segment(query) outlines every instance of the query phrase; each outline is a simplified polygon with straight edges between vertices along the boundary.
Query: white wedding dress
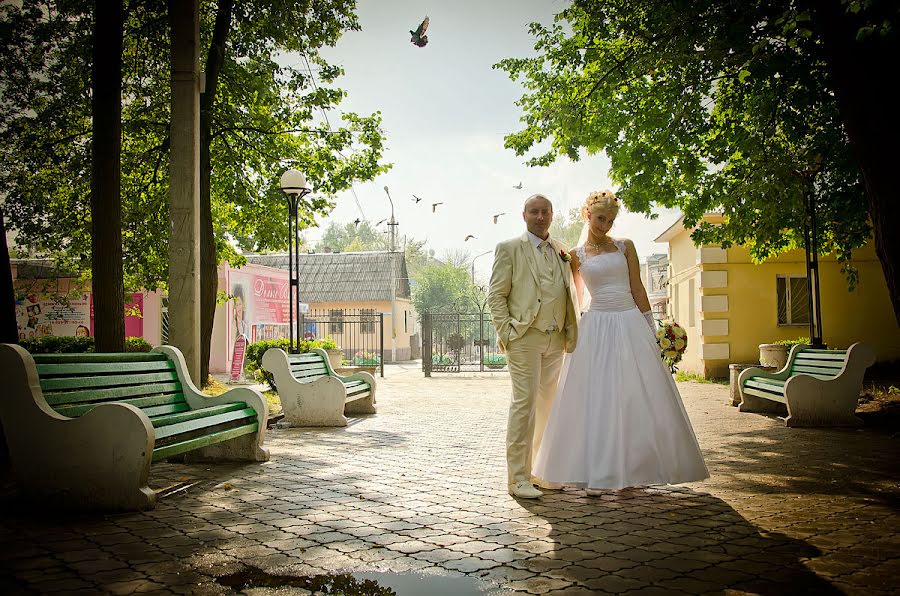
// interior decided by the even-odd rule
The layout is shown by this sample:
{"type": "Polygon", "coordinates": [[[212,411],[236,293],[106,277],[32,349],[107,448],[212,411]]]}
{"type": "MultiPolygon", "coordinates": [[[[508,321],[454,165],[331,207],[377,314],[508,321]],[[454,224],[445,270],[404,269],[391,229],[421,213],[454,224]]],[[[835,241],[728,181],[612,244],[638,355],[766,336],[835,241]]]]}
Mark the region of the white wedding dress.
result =
{"type": "Polygon", "coordinates": [[[588,257],[582,246],[574,249],[581,262],[581,274],[591,297],[590,306],[580,320],[576,350],[565,359],[555,400],[533,468],[533,475],[547,483],[599,489],[618,489],[638,486],[680,483],[701,480],[709,476],[687,414],[668,368],[661,359],[656,339],[632,297],[623,240],[615,240],[617,251],[588,257]]]}

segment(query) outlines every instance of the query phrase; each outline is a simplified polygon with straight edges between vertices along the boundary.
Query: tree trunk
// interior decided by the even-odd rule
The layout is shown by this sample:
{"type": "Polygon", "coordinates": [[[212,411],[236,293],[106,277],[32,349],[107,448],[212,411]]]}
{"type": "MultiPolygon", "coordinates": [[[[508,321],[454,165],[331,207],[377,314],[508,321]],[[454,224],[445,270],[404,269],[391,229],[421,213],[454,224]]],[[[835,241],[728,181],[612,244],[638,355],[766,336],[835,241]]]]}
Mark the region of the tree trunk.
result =
{"type": "Polygon", "coordinates": [[[213,111],[218,80],[224,59],[226,39],[231,26],[233,7],[233,0],[219,0],[212,39],[205,66],[205,76],[206,84],[204,92],[201,96],[200,119],[200,224],[201,278],[200,282],[201,302],[201,353],[200,374],[201,384],[205,384],[208,378],[212,336],[215,314],[218,286],[217,269],[218,263],[211,209],[211,157],[210,152],[213,111]]]}
{"type": "Polygon", "coordinates": [[[122,62],[123,40],[123,9],[121,0],[97,0],[95,5],[91,76],[93,133],[92,146],[91,212],[92,226],[92,281],[95,345],[96,352],[124,352],[124,292],[123,279],[120,184],[122,62]]]}
{"type": "MultiPolygon", "coordinates": [[[[823,42],[823,52],[831,74],[842,120],[863,179],[867,198],[869,216],[873,226],[876,252],[881,264],[896,319],[900,325],[900,236],[893,229],[900,220],[900,187],[895,174],[896,136],[900,129],[900,116],[891,87],[895,77],[889,74],[896,69],[896,58],[900,53],[900,37],[896,31],[896,17],[893,31],[884,36],[877,32],[858,40],[857,32],[868,21],[880,22],[891,18],[889,14],[878,15],[865,11],[857,15],[848,12],[839,0],[830,0],[826,2],[810,2],[810,7],[823,42]]],[[[886,10],[894,3],[884,2],[882,7],[886,10]]]]}
{"type": "Polygon", "coordinates": [[[2,204],[0,207],[0,246],[0,343],[18,343],[18,331],[15,307],[15,294],[12,277],[10,259],[7,242],[2,204]]]}

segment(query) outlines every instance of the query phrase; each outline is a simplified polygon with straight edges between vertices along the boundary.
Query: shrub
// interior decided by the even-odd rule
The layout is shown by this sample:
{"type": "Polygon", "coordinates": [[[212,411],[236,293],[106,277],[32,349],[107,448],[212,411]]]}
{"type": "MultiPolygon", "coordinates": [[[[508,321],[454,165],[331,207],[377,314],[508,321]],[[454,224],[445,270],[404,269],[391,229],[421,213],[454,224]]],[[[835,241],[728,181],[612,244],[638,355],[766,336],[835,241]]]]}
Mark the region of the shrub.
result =
{"type": "Polygon", "coordinates": [[[483,360],[484,365],[490,368],[504,368],[507,364],[507,360],[505,355],[497,353],[488,353],[484,355],[483,360]]]}
{"type": "MultiPolygon", "coordinates": [[[[267,383],[273,390],[277,390],[273,376],[262,367],[262,359],[265,352],[271,348],[278,348],[290,353],[290,342],[287,338],[277,339],[263,340],[249,344],[246,349],[245,356],[245,368],[248,374],[259,383],[267,383]]],[[[326,349],[336,349],[338,346],[332,338],[327,337],[322,339],[312,340],[300,340],[299,345],[299,353],[305,353],[317,348],[326,349]]]]}
{"type": "Polygon", "coordinates": [[[19,344],[30,353],[35,354],[64,353],[82,353],[94,351],[94,338],[81,336],[45,336],[36,338],[19,340],[19,344]]]}
{"type": "Polygon", "coordinates": [[[780,340],[773,342],[774,344],[787,346],[788,352],[795,345],[803,344],[808,345],[810,344],[810,339],[807,337],[801,337],[796,339],[780,340]]]}
{"type": "Polygon", "coordinates": [[[357,366],[379,366],[381,359],[377,354],[364,351],[360,351],[355,354],[353,360],[353,364],[357,366]]]}
{"type": "Polygon", "coordinates": [[[151,344],[142,337],[127,337],[125,341],[125,352],[150,352],[152,348],[151,344]]]}
{"type": "Polygon", "coordinates": [[[432,365],[449,365],[453,363],[453,359],[449,355],[443,354],[436,354],[432,356],[432,365]]]}

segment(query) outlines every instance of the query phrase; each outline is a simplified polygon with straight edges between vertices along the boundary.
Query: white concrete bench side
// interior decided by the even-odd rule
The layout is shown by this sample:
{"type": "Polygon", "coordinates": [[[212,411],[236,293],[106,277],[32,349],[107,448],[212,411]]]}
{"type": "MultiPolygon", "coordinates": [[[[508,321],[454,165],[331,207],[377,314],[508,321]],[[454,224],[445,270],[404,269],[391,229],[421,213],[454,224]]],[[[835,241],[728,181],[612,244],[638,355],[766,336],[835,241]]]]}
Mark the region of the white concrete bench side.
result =
{"type": "Polygon", "coordinates": [[[100,405],[78,418],[69,418],[54,411],[44,398],[34,360],[28,352],[18,345],[0,344],[0,370],[4,371],[6,390],[0,402],[0,411],[14,472],[24,492],[71,507],[110,510],[140,510],[154,508],[157,496],[147,483],[155,439],[153,429],[148,417],[138,408],[128,404],[108,403],[100,405]]]}

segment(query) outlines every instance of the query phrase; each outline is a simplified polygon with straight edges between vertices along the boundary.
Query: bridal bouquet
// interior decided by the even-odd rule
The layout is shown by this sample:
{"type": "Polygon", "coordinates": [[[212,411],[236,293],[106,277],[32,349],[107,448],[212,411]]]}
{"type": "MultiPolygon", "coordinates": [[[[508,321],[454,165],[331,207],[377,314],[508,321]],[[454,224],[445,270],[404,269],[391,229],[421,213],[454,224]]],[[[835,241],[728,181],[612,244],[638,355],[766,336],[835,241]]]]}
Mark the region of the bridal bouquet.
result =
{"type": "Polygon", "coordinates": [[[656,334],[658,344],[661,352],[661,356],[669,367],[673,374],[676,370],[676,365],[682,358],[687,346],[687,334],[683,327],[672,321],[664,321],[656,334]]]}

